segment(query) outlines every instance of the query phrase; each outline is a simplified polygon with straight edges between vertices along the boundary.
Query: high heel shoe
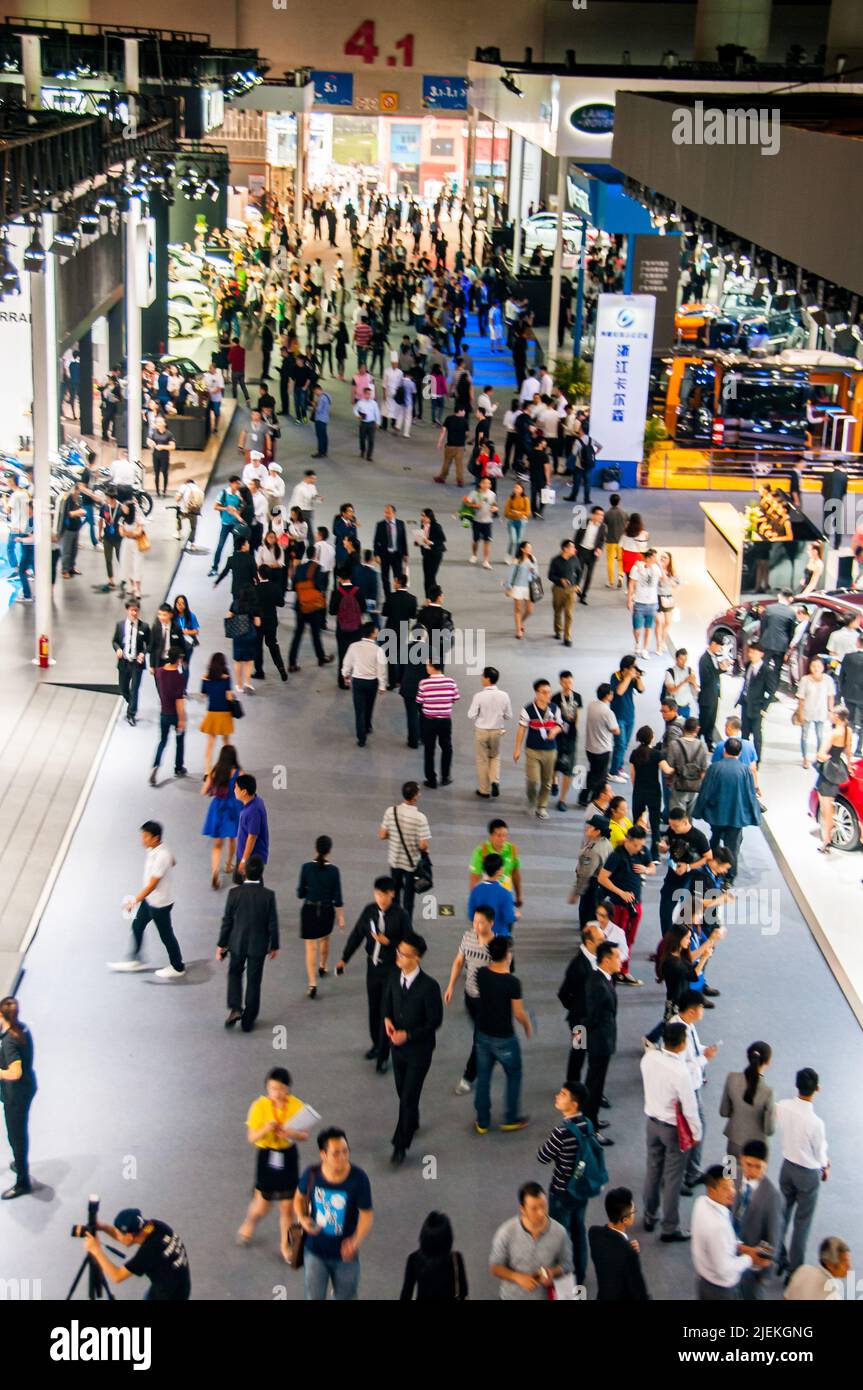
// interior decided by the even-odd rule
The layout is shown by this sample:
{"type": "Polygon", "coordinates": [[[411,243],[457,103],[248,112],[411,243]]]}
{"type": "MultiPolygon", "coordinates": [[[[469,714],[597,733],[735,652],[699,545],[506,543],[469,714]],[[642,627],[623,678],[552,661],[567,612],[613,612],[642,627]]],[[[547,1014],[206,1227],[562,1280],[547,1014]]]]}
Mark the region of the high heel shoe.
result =
{"type": "Polygon", "coordinates": [[[314,1000],[317,996],[317,988],[315,985],[307,986],[307,998],[314,1000]]]}
{"type": "Polygon", "coordinates": [[[219,890],[220,886],[220,874],[218,869],[211,874],[211,884],[214,890],[219,890]]]}
{"type": "Polygon", "coordinates": [[[318,974],[319,978],[326,978],[328,974],[328,970],[322,967],[318,967],[318,974]]]}

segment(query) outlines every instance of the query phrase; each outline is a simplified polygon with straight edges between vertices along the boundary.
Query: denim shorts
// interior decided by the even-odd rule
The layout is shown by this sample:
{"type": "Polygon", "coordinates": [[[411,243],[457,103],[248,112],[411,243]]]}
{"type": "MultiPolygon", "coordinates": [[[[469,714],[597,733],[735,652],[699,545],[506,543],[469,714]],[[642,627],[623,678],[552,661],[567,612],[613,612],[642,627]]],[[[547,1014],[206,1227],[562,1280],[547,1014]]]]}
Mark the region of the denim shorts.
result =
{"type": "Polygon", "coordinates": [[[633,630],[637,631],[643,628],[652,629],[654,625],[657,605],[640,603],[636,602],[633,607],[632,618],[632,622],[633,630]]]}

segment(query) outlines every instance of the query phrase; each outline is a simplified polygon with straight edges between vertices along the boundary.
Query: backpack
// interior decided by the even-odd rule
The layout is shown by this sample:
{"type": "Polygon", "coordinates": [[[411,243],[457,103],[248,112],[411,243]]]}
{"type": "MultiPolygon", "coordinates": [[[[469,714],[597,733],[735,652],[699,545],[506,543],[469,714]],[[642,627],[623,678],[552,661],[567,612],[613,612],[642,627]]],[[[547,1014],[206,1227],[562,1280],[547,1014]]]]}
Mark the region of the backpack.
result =
{"type": "Polygon", "coordinates": [[[700,739],[691,739],[681,738],[675,742],[680,749],[682,760],[682,765],[678,766],[675,758],[675,787],[680,790],[693,791],[699,788],[703,778],[704,770],[696,760],[696,756],[702,745],[700,739]],[[691,757],[685,744],[692,745],[694,743],[695,747],[691,757]]]}
{"type": "Polygon", "coordinates": [[[569,1195],[581,1201],[599,1194],[609,1181],[603,1150],[597,1140],[590,1121],[584,1129],[571,1120],[566,1120],[566,1126],[577,1139],[579,1146],[579,1154],[566,1189],[569,1195]]]}
{"type": "Polygon", "coordinates": [[[406,392],[403,384],[400,384],[397,388],[394,394],[394,403],[399,406],[404,406],[406,402],[406,392]]]}
{"type": "Polygon", "coordinates": [[[315,561],[310,561],[307,567],[306,577],[295,581],[294,588],[296,595],[296,601],[300,611],[305,614],[310,614],[325,608],[326,604],[325,596],[314,582],[314,574],[319,567],[315,561]]]}
{"type": "Polygon", "coordinates": [[[201,489],[195,484],[189,491],[186,503],[186,508],[188,514],[199,514],[203,506],[204,499],[204,495],[201,489]]]}
{"type": "Polygon", "coordinates": [[[363,619],[363,615],[358,598],[359,592],[358,587],[354,586],[349,590],[340,590],[340,597],[337,618],[338,627],[347,632],[352,632],[360,629],[363,619]]]}

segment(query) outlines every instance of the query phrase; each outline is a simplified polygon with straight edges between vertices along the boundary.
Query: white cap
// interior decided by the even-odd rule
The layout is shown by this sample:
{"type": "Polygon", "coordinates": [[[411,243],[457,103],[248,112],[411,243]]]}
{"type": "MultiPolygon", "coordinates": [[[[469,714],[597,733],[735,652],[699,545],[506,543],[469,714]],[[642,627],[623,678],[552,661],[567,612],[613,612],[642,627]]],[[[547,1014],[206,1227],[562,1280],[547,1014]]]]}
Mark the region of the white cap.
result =
{"type": "Polygon", "coordinates": [[[272,462],[269,466],[269,471],[271,472],[282,473],[283,471],[282,467],[276,462],[272,462]]]}
{"type": "Polygon", "coordinates": [[[260,460],[265,457],[262,452],[254,451],[250,451],[250,460],[260,460]]]}

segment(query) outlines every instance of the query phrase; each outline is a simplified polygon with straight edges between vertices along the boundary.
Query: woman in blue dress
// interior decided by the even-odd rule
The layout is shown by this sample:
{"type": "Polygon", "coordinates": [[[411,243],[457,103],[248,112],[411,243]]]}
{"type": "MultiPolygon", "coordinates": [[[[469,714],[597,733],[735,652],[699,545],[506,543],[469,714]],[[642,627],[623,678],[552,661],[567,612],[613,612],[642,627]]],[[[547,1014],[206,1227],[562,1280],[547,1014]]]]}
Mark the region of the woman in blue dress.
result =
{"type": "Polygon", "coordinates": [[[204,781],[201,794],[209,796],[211,800],[202,830],[202,834],[212,839],[211,872],[212,887],[217,891],[220,885],[222,845],[227,841],[228,851],[224,872],[228,874],[233,872],[235,860],[237,831],[241,804],[234,794],[234,789],[238,776],[242,773],[234,746],[227,743],[221,750],[215,765],[204,781]]]}

